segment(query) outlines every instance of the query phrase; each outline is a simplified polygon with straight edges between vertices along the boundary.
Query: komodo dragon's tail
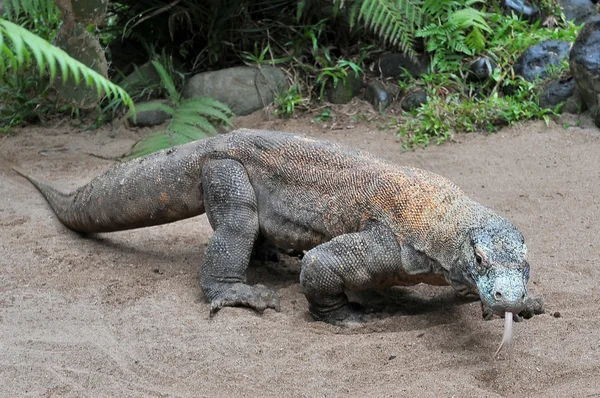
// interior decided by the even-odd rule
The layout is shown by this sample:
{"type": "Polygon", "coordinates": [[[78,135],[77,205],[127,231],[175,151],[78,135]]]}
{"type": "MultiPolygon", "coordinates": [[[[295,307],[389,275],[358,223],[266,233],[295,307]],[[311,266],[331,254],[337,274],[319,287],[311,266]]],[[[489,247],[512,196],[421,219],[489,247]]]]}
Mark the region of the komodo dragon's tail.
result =
{"type": "Polygon", "coordinates": [[[36,179],[29,175],[19,168],[15,167],[11,167],[15,172],[30,181],[42,194],[51,207],[55,212],[62,223],[70,227],[72,223],[69,212],[64,210],[70,209],[73,200],[74,193],[67,194],[58,190],[52,186],[46,183],[36,179]]]}
{"type": "Polygon", "coordinates": [[[13,170],[30,181],[43,195],[61,222],[70,229],[83,233],[110,232],[163,224],[202,214],[204,209],[201,187],[201,173],[205,148],[198,146],[157,153],[121,164],[96,177],[73,192],[67,194],[44,182],[30,176],[22,170],[13,167],[13,170]]]}

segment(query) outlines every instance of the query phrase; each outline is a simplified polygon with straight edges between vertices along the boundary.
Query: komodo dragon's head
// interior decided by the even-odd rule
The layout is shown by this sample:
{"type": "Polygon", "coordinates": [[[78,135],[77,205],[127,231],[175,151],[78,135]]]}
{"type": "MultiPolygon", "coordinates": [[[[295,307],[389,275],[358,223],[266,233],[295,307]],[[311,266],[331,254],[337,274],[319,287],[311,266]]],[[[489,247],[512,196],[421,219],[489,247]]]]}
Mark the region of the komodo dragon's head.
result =
{"type": "Polygon", "coordinates": [[[465,278],[476,286],[483,304],[491,309],[494,313],[499,314],[506,312],[519,313],[524,307],[524,302],[528,295],[527,286],[530,268],[527,259],[527,248],[522,234],[511,224],[504,220],[494,220],[481,227],[475,228],[471,230],[462,250],[463,270],[465,278]]]}

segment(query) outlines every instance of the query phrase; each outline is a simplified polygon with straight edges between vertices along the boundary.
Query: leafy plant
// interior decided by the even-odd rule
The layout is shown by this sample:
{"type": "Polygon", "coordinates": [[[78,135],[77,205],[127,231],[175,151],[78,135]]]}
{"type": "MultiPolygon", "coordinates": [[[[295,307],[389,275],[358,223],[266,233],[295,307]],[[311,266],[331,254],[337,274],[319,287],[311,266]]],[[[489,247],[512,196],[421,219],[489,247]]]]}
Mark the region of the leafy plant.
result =
{"type": "Polygon", "coordinates": [[[313,122],[326,122],[332,120],[331,110],[330,109],[326,109],[322,111],[317,115],[313,118],[313,122]]]}
{"type": "MultiPolygon", "coordinates": [[[[454,133],[484,131],[491,133],[503,127],[520,121],[534,119],[542,119],[549,123],[549,117],[557,114],[557,109],[549,109],[541,108],[538,104],[538,92],[534,83],[527,82],[520,78],[516,78],[518,82],[517,89],[513,95],[505,96],[495,90],[487,97],[465,97],[460,91],[445,95],[437,89],[438,85],[432,85],[428,88],[429,94],[428,102],[412,112],[412,117],[398,127],[399,134],[404,140],[404,147],[409,148],[428,145],[433,142],[439,144],[451,137],[454,133]]],[[[430,77],[430,83],[436,78],[430,77]]]]}
{"type": "MultiPolygon", "coordinates": [[[[88,87],[95,87],[99,96],[104,91],[108,97],[118,97],[129,107],[133,106],[132,100],[124,90],[85,65],[69,56],[66,52],[52,45],[44,39],[32,33],[26,29],[7,20],[0,18],[0,76],[3,76],[9,68],[15,73],[20,69],[29,67],[33,56],[38,66],[40,76],[44,75],[45,67],[49,69],[51,82],[56,77],[58,64],[61,72],[62,80],[66,82],[70,75],[77,85],[82,78],[88,87]],[[5,37],[10,40],[10,47],[5,41],[5,37]]],[[[5,2],[6,13],[10,18],[15,18],[22,13],[35,19],[50,20],[57,16],[56,8],[52,0],[9,0],[5,2]]]]}
{"type": "MultiPolygon", "coordinates": [[[[213,124],[220,124],[232,126],[231,117],[233,113],[227,106],[216,100],[210,98],[198,97],[187,99],[182,99],[171,76],[160,62],[155,60],[151,63],[156,69],[161,78],[162,83],[168,92],[169,99],[168,103],[150,103],[135,106],[135,112],[148,111],[162,111],[172,115],[171,121],[165,130],[155,133],[137,142],[125,157],[130,158],[140,157],[159,150],[215,135],[217,131],[213,124]]],[[[128,113],[126,117],[136,117],[133,110],[128,113]]]]}
{"type": "Polygon", "coordinates": [[[290,117],[294,114],[296,107],[303,104],[304,100],[300,91],[297,85],[293,85],[287,92],[283,93],[277,93],[275,98],[275,102],[278,107],[274,113],[277,115],[285,117],[290,117]]]}
{"type": "Polygon", "coordinates": [[[376,32],[383,41],[395,46],[397,45],[405,52],[414,58],[417,56],[414,50],[415,28],[421,25],[423,14],[423,10],[419,1],[411,0],[356,0],[350,14],[350,23],[353,28],[359,20],[364,22],[365,26],[376,32]]]}
{"type": "Polygon", "coordinates": [[[423,27],[418,29],[415,35],[425,39],[426,50],[433,54],[431,65],[433,70],[443,71],[457,68],[460,61],[465,55],[471,56],[485,48],[486,40],[483,32],[490,32],[491,30],[485,19],[486,14],[470,6],[476,3],[480,3],[480,0],[457,1],[453,0],[425,0],[423,7],[423,12],[428,21],[423,27]]]}

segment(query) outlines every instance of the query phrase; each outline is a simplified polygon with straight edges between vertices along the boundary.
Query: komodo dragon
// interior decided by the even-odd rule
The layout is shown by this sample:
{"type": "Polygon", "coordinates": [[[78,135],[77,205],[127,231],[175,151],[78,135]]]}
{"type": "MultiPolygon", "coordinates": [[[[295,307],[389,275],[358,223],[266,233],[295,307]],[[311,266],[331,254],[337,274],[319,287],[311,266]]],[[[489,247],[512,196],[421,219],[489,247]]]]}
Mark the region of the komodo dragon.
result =
{"type": "Polygon", "coordinates": [[[453,183],[433,173],[410,167],[401,167],[360,150],[302,135],[258,130],[238,130],[231,133],[179,146],[126,162],[106,171],[72,193],[66,194],[19,171],[39,189],[63,224],[80,233],[111,232],[163,224],[206,213],[214,231],[201,266],[201,288],[211,304],[211,314],[226,306],[247,306],[261,312],[268,308],[279,310],[279,298],[276,292],[261,285],[247,286],[245,276],[255,240],[265,238],[279,248],[308,250],[302,260],[300,283],[314,318],[332,323],[342,322],[355,315],[344,291],[415,285],[419,283],[450,285],[462,295],[480,296],[485,317],[510,312],[528,318],[543,311],[541,301],[528,296],[527,285],[530,270],[523,236],[512,223],[469,198],[453,183]]]}

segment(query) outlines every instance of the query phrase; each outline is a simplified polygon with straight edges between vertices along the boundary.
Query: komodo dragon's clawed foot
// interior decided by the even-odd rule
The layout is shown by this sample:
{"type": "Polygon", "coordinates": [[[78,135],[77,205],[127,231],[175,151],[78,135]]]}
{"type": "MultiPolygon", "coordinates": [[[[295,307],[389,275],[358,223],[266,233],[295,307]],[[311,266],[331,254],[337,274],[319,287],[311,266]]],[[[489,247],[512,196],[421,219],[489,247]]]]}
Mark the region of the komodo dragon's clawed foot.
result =
{"type": "Polygon", "coordinates": [[[528,297],[525,301],[525,307],[518,315],[525,319],[529,319],[536,315],[543,314],[545,310],[544,309],[544,304],[542,299],[538,297],[539,298],[533,297],[528,297]]]}
{"type": "MultiPolygon", "coordinates": [[[[543,300],[540,298],[528,297],[525,302],[525,305],[523,310],[517,314],[513,314],[513,321],[520,322],[524,319],[530,319],[535,315],[544,314],[544,307],[543,300]]],[[[493,310],[482,303],[482,315],[484,320],[491,320],[494,314],[493,310]]],[[[504,317],[504,314],[500,315],[504,317]]]]}
{"type": "Polygon", "coordinates": [[[373,314],[369,314],[366,309],[361,306],[360,304],[351,302],[333,310],[329,310],[317,309],[313,307],[310,308],[310,312],[315,320],[339,326],[347,327],[373,320],[374,316],[373,314]]]}
{"type": "Polygon", "coordinates": [[[241,283],[236,283],[220,293],[211,301],[210,314],[212,316],[221,309],[225,307],[229,307],[242,306],[249,307],[260,313],[264,312],[268,307],[278,312],[280,311],[280,299],[277,293],[270,289],[262,285],[251,286],[241,283]]]}

